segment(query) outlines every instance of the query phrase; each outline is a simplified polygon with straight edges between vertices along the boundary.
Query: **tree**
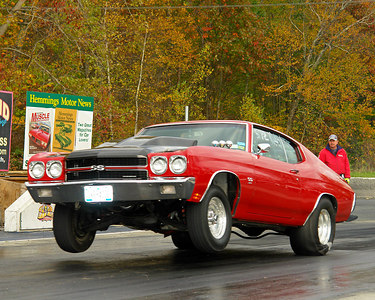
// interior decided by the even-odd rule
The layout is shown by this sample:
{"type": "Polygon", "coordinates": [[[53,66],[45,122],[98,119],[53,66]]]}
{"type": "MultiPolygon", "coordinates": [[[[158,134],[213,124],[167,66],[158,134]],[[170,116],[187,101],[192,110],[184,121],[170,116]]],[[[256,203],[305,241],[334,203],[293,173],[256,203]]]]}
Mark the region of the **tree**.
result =
{"type": "MultiPolygon", "coordinates": [[[[277,76],[272,77],[264,86],[264,90],[271,96],[281,98],[286,118],[282,121],[286,131],[305,142],[315,150],[319,148],[318,142],[330,132],[335,131],[342,133],[342,141],[348,146],[352,146],[348,135],[355,135],[355,128],[368,122],[371,112],[373,77],[370,71],[369,59],[362,45],[364,36],[363,32],[373,23],[374,5],[351,5],[351,1],[336,2],[319,4],[315,3],[302,8],[295,7],[281,11],[282,17],[290,22],[275,22],[270,32],[273,48],[269,57],[271,69],[277,76]],[[353,121],[353,113],[357,116],[353,121]]],[[[373,134],[371,126],[367,126],[367,136],[373,134]]]]}
{"type": "Polygon", "coordinates": [[[17,3],[10,12],[8,16],[4,22],[2,22],[2,24],[0,27],[0,37],[4,36],[14,16],[20,9],[25,2],[27,0],[19,0],[17,3]]]}
{"type": "Polygon", "coordinates": [[[184,120],[184,107],[189,105],[190,119],[233,119],[242,118],[267,124],[290,134],[317,153],[329,134],[335,131],[347,149],[352,160],[359,164],[368,163],[368,155],[375,155],[374,126],[374,36],[373,15],[375,4],[349,1],[297,1],[297,5],[291,5],[289,1],[252,1],[255,6],[244,0],[235,1],[236,7],[231,6],[232,1],[226,0],[209,1],[159,0],[134,1],[102,0],[40,0],[11,2],[0,0],[0,24],[2,29],[0,51],[0,86],[14,92],[16,124],[24,123],[26,90],[91,96],[95,98],[93,146],[111,139],[121,139],[132,135],[140,128],[153,123],[184,120]]]}

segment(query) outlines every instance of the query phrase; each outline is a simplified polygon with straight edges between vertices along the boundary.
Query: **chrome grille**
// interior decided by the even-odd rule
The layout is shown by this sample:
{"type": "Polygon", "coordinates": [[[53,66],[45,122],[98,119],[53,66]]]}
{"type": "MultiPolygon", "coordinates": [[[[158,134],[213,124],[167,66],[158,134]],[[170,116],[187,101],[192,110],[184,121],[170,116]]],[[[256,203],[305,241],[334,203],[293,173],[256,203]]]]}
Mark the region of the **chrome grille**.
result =
{"type": "Polygon", "coordinates": [[[93,180],[101,180],[118,179],[139,180],[143,179],[147,179],[147,170],[100,170],[102,171],[97,170],[89,171],[75,171],[69,172],[68,170],[67,177],[67,181],[93,180]]]}
{"type": "Polygon", "coordinates": [[[116,166],[147,166],[147,157],[118,157],[100,158],[92,157],[94,158],[67,159],[66,164],[67,169],[73,168],[77,168],[90,167],[93,165],[116,166]]]}
{"type": "Polygon", "coordinates": [[[147,166],[147,158],[143,156],[139,156],[137,157],[109,157],[101,158],[95,157],[75,158],[66,160],[67,176],[67,181],[94,180],[124,179],[133,180],[140,180],[147,179],[148,175],[147,170],[138,168],[147,166]]]}

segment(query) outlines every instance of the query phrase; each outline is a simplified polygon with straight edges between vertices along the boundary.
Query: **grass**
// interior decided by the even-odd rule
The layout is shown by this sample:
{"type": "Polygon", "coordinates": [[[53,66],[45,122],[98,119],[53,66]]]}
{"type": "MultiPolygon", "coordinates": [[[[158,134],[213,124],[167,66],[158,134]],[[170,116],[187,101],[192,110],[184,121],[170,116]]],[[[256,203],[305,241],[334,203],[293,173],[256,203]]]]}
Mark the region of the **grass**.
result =
{"type": "Polygon", "coordinates": [[[351,177],[360,177],[375,178],[375,172],[367,171],[352,171],[351,173],[351,177]]]}

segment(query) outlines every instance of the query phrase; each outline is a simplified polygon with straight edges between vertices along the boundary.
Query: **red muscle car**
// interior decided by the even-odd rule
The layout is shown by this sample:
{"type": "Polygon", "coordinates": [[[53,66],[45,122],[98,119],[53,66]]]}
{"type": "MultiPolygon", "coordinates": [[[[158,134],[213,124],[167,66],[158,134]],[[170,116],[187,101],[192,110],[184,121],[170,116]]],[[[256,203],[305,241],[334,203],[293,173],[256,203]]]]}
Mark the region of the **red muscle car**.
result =
{"type": "Polygon", "coordinates": [[[343,179],[329,168],[304,146],[287,135],[262,125],[241,121],[191,121],[156,125],[144,128],[135,136],[116,143],[106,143],[94,149],[74,151],[70,154],[50,153],[35,154],[29,161],[28,170],[29,182],[25,184],[35,201],[41,203],[55,203],[53,230],[58,245],[64,250],[70,252],[82,252],[89,248],[93,241],[97,230],[106,230],[110,225],[119,224],[132,228],[148,230],[170,236],[176,247],[183,249],[195,249],[209,253],[222,251],[228,244],[232,231],[244,238],[259,238],[271,233],[289,235],[292,250],[298,255],[325,255],[331,247],[334,239],[336,223],[348,221],[355,206],[355,193],[343,179]]]}
{"type": "Polygon", "coordinates": [[[29,133],[29,140],[31,141],[44,150],[46,150],[49,145],[50,141],[51,134],[50,133],[50,128],[48,125],[42,124],[38,127],[30,130],[29,133]]]}

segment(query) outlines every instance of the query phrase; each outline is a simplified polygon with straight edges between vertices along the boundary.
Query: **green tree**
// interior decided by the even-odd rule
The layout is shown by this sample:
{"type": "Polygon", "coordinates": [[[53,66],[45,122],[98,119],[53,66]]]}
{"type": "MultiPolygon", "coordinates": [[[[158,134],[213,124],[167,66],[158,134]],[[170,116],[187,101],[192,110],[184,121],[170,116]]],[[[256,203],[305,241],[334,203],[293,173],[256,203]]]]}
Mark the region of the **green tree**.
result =
{"type": "Polygon", "coordinates": [[[243,97],[242,102],[240,113],[241,117],[241,119],[257,123],[263,123],[264,121],[264,108],[262,107],[262,103],[261,103],[257,105],[256,103],[256,99],[253,98],[252,95],[247,95],[243,97]]]}

